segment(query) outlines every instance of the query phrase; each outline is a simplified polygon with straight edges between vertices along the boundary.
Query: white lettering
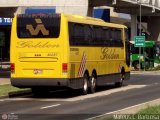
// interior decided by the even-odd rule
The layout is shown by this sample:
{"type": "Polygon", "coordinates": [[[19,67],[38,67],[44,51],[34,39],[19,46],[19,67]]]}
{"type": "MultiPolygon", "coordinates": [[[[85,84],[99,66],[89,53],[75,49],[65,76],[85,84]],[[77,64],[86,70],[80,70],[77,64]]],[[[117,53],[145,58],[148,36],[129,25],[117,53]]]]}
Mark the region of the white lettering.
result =
{"type": "Polygon", "coordinates": [[[3,18],[5,23],[7,22],[7,18],[3,18]]]}
{"type": "Polygon", "coordinates": [[[11,23],[12,22],[12,18],[3,18],[5,23],[11,23]]]}

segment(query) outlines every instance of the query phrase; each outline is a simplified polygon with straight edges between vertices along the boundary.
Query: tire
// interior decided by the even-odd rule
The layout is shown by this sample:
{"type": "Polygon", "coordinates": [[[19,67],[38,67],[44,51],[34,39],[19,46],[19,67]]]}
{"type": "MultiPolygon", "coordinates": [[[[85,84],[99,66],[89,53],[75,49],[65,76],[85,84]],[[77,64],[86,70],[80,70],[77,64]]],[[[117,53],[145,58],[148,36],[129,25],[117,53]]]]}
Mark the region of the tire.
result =
{"type": "Polygon", "coordinates": [[[82,94],[85,95],[88,93],[88,76],[89,75],[85,74],[84,73],[83,82],[82,94]]]}
{"type": "Polygon", "coordinates": [[[123,66],[120,73],[120,80],[119,81],[115,83],[115,87],[122,87],[123,85],[124,80],[125,76],[125,68],[123,66]]]}
{"type": "Polygon", "coordinates": [[[91,77],[90,84],[90,91],[91,93],[95,93],[96,91],[96,75],[93,73],[91,77]]]}
{"type": "Polygon", "coordinates": [[[133,65],[133,66],[135,70],[139,70],[140,68],[139,62],[135,62],[133,65]]]}
{"type": "Polygon", "coordinates": [[[120,81],[115,83],[115,87],[122,87],[123,85],[124,80],[124,76],[125,75],[121,74],[120,81]]]}

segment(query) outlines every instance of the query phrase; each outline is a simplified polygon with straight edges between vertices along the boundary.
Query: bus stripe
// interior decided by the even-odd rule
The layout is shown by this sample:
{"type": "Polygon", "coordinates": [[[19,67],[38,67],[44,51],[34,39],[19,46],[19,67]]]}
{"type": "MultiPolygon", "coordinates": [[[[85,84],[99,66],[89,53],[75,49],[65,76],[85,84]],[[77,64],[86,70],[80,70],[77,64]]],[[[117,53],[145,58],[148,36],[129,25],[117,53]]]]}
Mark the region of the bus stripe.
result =
{"type": "Polygon", "coordinates": [[[83,52],[82,60],[81,61],[79,73],[79,77],[83,76],[82,75],[83,64],[84,58],[84,54],[83,52]]]}
{"type": "Polygon", "coordinates": [[[84,53],[83,58],[81,69],[81,75],[82,77],[83,73],[85,65],[85,55],[84,53]]]}
{"type": "Polygon", "coordinates": [[[78,77],[82,77],[85,69],[86,60],[86,56],[84,52],[83,54],[80,66],[78,73],[78,77]]]}
{"type": "Polygon", "coordinates": [[[83,59],[81,68],[81,72],[80,76],[83,76],[85,64],[85,56],[83,56],[83,59]]]}

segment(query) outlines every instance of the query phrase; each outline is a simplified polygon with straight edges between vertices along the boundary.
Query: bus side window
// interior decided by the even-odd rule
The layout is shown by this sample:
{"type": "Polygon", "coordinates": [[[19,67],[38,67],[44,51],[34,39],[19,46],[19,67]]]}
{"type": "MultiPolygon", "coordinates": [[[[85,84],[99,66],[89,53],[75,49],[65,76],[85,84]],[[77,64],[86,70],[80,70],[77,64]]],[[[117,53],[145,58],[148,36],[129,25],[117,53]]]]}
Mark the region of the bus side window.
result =
{"type": "Polygon", "coordinates": [[[117,43],[116,43],[118,47],[123,47],[122,34],[122,30],[120,29],[116,29],[116,36],[117,38],[116,39],[117,43]]]}
{"type": "Polygon", "coordinates": [[[85,31],[84,29],[85,33],[84,31],[85,35],[84,44],[87,45],[91,46],[93,41],[93,31],[92,26],[86,24],[85,26],[84,24],[84,27],[85,31]]]}
{"type": "Polygon", "coordinates": [[[94,39],[94,43],[98,46],[104,45],[103,44],[103,36],[102,38],[103,34],[103,30],[101,26],[95,26],[94,28],[94,32],[95,36],[94,39]]]}
{"type": "Polygon", "coordinates": [[[74,23],[69,23],[69,39],[70,45],[74,45],[74,31],[73,26],[74,28],[74,23]]]}
{"type": "Polygon", "coordinates": [[[111,47],[115,46],[115,29],[114,28],[110,28],[110,32],[111,30],[110,35],[110,45],[111,47]]]}
{"type": "Polygon", "coordinates": [[[123,47],[122,35],[122,31],[120,29],[112,28],[111,29],[111,39],[110,39],[112,44],[111,45],[111,46],[118,47],[123,47]]]}
{"type": "Polygon", "coordinates": [[[84,43],[83,44],[84,40],[84,35],[85,37],[84,32],[84,26],[81,24],[75,24],[74,26],[74,30],[73,35],[74,33],[73,38],[75,46],[76,45],[83,45],[84,43]]]}
{"type": "Polygon", "coordinates": [[[104,44],[105,46],[109,46],[110,42],[109,43],[110,37],[110,32],[109,28],[105,27],[104,29],[103,27],[103,32],[104,40],[104,44]]]}

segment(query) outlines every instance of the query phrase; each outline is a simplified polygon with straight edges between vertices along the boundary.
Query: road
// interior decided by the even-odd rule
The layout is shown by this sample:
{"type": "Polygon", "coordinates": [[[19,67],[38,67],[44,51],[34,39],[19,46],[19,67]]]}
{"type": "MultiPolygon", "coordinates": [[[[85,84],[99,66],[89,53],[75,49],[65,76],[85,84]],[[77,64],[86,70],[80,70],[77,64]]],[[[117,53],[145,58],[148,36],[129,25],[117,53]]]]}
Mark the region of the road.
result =
{"type": "MultiPolygon", "coordinates": [[[[78,93],[80,92],[72,92],[72,93],[64,91],[60,91],[52,93],[46,96],[41,96],[37,98],[33,96],[29,97],[13,98],[6,98],[0,99],[0,114],[4,115],[5,114],[11,115],[8,117],[18,117],[18,119],[22,120],[26,119],[27,120],[61,120],[78,120],[90,118],[99,115],[122,109],[128,107],[138,104],[150,101],[156,99],[160,98],[160,93],[159,95],[160,87],[160,73],[133,73],[132,72],[130,81],[126,82],[124,86],[120,88],[115,88],[112,86],[108,86],[102,87],[94,94],[90,94],[83,96],[78,93]]],[[[1,115],[0,118],[1,120],[1,115]]]]}

